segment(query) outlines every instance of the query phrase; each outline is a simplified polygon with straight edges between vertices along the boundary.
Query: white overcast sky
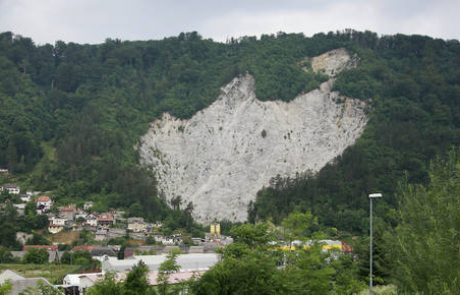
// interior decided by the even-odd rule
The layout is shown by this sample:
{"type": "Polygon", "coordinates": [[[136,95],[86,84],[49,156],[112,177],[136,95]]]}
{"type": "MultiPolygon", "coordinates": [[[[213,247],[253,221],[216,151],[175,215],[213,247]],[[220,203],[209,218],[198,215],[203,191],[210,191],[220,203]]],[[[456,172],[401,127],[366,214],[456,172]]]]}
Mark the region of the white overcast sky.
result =
{"type": "Polygon", "coordinates": [[[102,43],[107,38],[119,38],[123,40],[144,40],[175,36],[182,32],[198,31],[203,37],[223,41],[230,37],[237,37],[246,35],[257,36],[264,33],[289,32],[302,32],[308,36],[321,32],[340,30],[347,28],[359,30],[369,30],[382,34],[392,34],[396,33],[428,35],[434,37],[446,39],[460,39],[460,0],[292,0],[201,0],[163,0],[0,0],[0,32],[8,31],[32,38],[37,44],[53,43],[57,40],[69,41],[81,43],[102,43]]]}

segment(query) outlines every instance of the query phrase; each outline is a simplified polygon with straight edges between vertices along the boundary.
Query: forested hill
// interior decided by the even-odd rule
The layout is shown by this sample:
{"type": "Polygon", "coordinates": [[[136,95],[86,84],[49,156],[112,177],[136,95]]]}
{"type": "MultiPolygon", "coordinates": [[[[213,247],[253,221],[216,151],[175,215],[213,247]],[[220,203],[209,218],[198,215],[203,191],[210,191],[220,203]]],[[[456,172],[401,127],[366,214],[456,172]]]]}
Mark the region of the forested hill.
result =
{"type": "Polygon", "coordinates": [[[270,218],[277,222],[295,208],[312,209],[323,223],[354,231],[363,230],[367,192],[380,190],[387,196],[380,206],[383,214],[394,205],[392,194],[405,170],[411,182],[426,182],[428,161],[452,145],[458,144],[460,133],[460,45],[458,41],[436,40],[428,37],[399,35],[379,37],[374,33],[349,31],[321,34],[307,38],[300,34],[265,35],[258,39],[251,37],[230,40],[224,44],[203,39],[195,32],[155,41],[132,42],[108,39],[100,45],[83,45],[58,41],[53,45],[35,45],[32,40],[7,32],[0,35],[0,167],[6,166],[18,177],[22,185],[42,191],[53,190],[59,201],[93,199],[99,207],[126,207],[131,215],[140,215],[152,219],[172,218],[185,226],[190,225],[190,214],[169,211],[155,189],[154,180],[139,166],[135,147],[151,121],[166,111],[180,118],[187,118],[216,100],[220,88],[236,76],[248,72],[255,76],[257,97],[265,100],[274,99],[290,100],[300,93],[316,88],[325,77],[303,70],[305,57],[315,56],[332,49],[344,47],[360,57],[359,67],[339,76],[335,87],[344,94],[370,101],[370,121],[361,139],[340,158],[326,167],[316,176],[301,176],[297,179],[275,179],[272,187],[261,191],[251,211],[251,219],[270,218]]]}

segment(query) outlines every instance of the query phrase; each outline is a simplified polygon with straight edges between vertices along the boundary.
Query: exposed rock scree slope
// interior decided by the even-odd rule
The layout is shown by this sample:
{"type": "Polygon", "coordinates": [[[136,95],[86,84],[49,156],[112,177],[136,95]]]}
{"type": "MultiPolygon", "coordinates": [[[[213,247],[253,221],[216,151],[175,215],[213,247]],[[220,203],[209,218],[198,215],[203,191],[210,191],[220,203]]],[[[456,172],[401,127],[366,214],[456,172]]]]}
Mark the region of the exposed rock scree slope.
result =
{"type": "Polygon", "coordinates": [[[332,78],[328,81],[323,83],[319,89],[300,95],[290,102],[274,101],[259,101],[255,95],[255,82],[253,77],[249,75],[238,77],[221,89],[221,94],[213,104],[196,114],[190,120],[181,120],[167,114],[152,123],[148,132],[141,139],[139,150],[141,163],[153,170],[158,180],[158,188],[168,200],[180,195],[184,205],[191,201],[194,207],[193,215],[199,222],[208,223],[217,220],[228,219],[234,221],[243,221],[247,219],[247,209],[249,202],[254,200],[258,190],[269,184],[270,179],[276,176],[290,176],[310,170],[316,172],[354,143],[364,130],[367,120],[364,110],[365,103],[356,99],[341,96],[336,92],[331,92],[333,76],[342,70],[354,65],[356,60],[350,57],[344,49],[338,49],[313,58],[311,62],[313,70],[322,71],[332,78]]]}

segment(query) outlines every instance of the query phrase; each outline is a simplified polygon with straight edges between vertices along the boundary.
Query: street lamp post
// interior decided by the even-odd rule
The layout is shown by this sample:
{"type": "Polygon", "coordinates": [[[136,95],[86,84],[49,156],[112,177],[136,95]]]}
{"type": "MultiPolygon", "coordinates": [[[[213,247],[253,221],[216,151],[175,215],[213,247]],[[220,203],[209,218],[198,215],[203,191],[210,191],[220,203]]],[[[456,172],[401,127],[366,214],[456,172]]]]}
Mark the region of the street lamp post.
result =
{"type": "Polygon", "coordinates": [[[372,286],[373,288],[373,204],[372,202],[374,198],[381,198],[383,194],[379,193],[371,193],[373,194],[369,194],[370,204],[370,260],[369,264],[370,268],[369,281],[369,294],[372,295],[373,293],[372,286]]]}

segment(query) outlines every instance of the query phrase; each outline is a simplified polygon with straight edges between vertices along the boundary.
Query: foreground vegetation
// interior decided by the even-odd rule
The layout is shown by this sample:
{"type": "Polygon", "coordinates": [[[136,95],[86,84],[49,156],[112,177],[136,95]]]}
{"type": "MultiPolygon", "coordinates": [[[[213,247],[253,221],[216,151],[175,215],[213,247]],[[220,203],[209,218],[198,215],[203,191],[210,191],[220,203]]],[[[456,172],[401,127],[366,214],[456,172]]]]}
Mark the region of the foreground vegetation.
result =
{"type": "Polygon", "coordinates": [[[13,271],[25,277],[31,278],[42,277],[46,279],[51,283],[60,284],[65,275],[71,273],[78,273],[81,267],[80,265],[51,264],[21,264],[13,263],[15,264],[7,263],[0,263],[0,272],[8,269],[13,271]]]}
{"type": "Polygon", "coordinates": [[[222,250],[222,260],[200,278],[195,278],[189,281],[171,285],[167,284],[169,275],[179,270],[179,266],[175,262],[175,253],[171,254],[161,266],[158,278],[159,285],[155,287],[150,287],[146,279],[147,269],[143,263],[135,267],[128,276],[126,282],[115,282],[111,275],[91,289],[88,294],[98,295],[109,294],[179,294],[183,290],[188,290],[192,294],[355,294],[367,286],[360,279],[357,261],[352,255],[335,252],[322,252],[320,244],[313,244],[308,248],[286,251],[281,250],[280,246],[269,242],[282,239],[286,241],[301,240],[305,242],[314,238],[326,237],[325,233],[320,230],[315,218],[308,212],[304,213],[296,212],[290,215],[284,220],[282,230],[272,224],[262,223],[256,225],[246,224],[232,227],[232,234],[236,241],[222,250]]]}
{"type": "MultiPolygon", "coordinates": [[[[202,276],[173,286],[166,284],[155,287],[149,286],[146,276],[147,272],[145,265],[137,265],[130,274],[126,282],[118,283],[110,276],[91,289],[90,294],[96,295],[115,294],[179,294],[184,288],[192,294],[367,294],[368,270],[363,266],[368,264],[368,252],[362,250],[369,245],[353,242],[353,255],[331,251],[321,251],[321,244],[312,244],[308,247],[289,250],[283,250],[271,241],[283,240],[289,244],[293,240],[310,241],[330,237],[331,229],[321,227],[310,212],[294,212],[284,219],[281,229],[270,223],[246,224],[235,226],[230,230],[236,241],[222,250],[222,260],[202,276]]],[[[377,257],[375,264],[377,269],[374,281],[378,285],[375,294],[457,294],[459,289],[458,280],[460,273],[460,265],[458,261],[458,222],[460,214],[460,206],[457,193],[460,188],[460,150],[452,150],[446,159],[438,159],[432,163],[429,170],[430,184],[426,186],[418,185],[410,185],[403,181],[398,191],[399,208],[396,214],[400,224],[394,229],[388,228],[384,230],[384,239],[377,239],[377,257]]],[[[170,274],[179,270],[174,262],[175,256],[171,254],[168,261],[159,269],[163,271],[163,279],[170,274]]]]}

